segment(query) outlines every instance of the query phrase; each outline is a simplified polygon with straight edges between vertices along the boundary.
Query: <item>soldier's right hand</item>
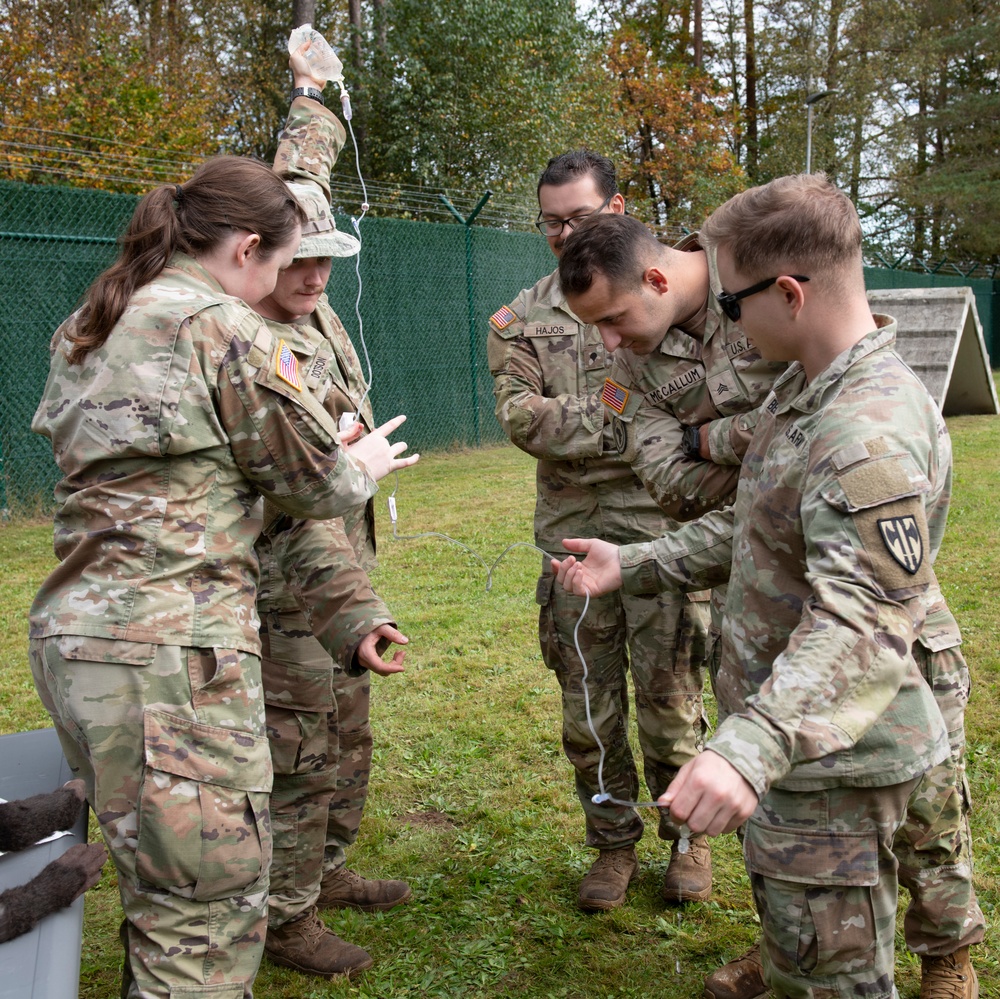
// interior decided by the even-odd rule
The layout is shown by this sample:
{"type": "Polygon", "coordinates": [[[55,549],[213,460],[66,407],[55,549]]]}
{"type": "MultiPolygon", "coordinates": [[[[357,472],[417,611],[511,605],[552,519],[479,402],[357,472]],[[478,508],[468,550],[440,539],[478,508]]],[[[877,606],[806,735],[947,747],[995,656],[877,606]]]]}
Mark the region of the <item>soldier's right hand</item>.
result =
{"type": "Polygon", "coordinates": [[[405,442],[389,443],[388,438],[406,419],[406,415],[399,415],[382,425],[347,448],[349,454],[366,465],[370,475],[377,481],[390,473],[414,464],[419,460],[420,454],[399,458],[408,446],[405,442]]]}
{"type": "Polygon", "coordinates": [[[592,597],[609,593],[620,588],[623,582],[621,573],[619,547],[599,539],[563,539],[565,550],[586,554],[586,558],[579,561],[573,554],[562,560],[552,559],[551,566],[559,585],[569,592],[581,597],[588,594],[592,597]]]}

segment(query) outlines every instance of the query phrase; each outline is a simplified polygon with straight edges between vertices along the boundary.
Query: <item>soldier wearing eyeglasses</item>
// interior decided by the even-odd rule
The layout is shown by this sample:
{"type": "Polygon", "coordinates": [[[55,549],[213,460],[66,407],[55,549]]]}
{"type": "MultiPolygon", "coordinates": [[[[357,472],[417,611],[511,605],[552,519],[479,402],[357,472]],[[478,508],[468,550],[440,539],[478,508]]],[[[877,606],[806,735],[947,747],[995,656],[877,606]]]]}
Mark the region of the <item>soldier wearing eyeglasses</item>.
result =
{"type": "MultiPolygon", "coordinates": [[[[667,786],[680,767],[698,753],[703,736],[702,674],[705,634],[703,606],[676,595],[602,597],[592,601],[580,624],[579,641],[589,672],[586,695],[573,635],[585,601],[556,587],[546,558],[537,587],[540,645],[545,664],[554,672],[562,690],[564,751],[574,768],[577,793],[585,815],[586,843],[600,853],[579,888],[578,905],[589,912],[620,906],[639,867],[635,849],[644,825],[634,810],[591,800],[603,789],[624,801],[637,799],[640,780],[628,740],[628,673],[632,672],[636,714],[646,782],[654,797],[667,786]],[[603,763],[587,717],[588,694],[591,719],[606,753],[603,763]]],[[[495,387],[497,417],[513,443],[538,459],[535,543],[551,554],[564,555],[561,539],[574,533],[601,531],[626,543],[652,539],[672,526],[617,449],[602,396],[612,359],[595,327],[584,322],[568,307],[555,271],[490,317],[488,356],[495,387]]],[[[623,218],[625,207],[610,160],[583,149],[550,160],[538,183],[539,216],[536,225],[558,258],[570,233],[587,218],[623,218]]],[[[680,831],[663,815],[658,833],[673,844],[662,895],[671,904],[707,899],[711,891],[710,853],[704,839],[685,855],[676,848],[680,831]]]]}
{"type": "MultiPolygon", "coordinates": [[[[765,951],[758,946],[706,979],[706,998],[757,999],[771,987],[781,996],[891,995],[897,875],[912,895],[904,926],[908,946],[922,957],[922,998],[977,999],[979,992],[968,946],[982,940],[984,923],[973,888],[964,763],[963,709],[970,690],[958,630],[930,569],[942,536],[950,486],[950,450],[941,417],[915,378],[893,353],[894,322],[871,315],[864,297],[860,226],[850,201],[820,175],[774,181],[731,200],[707,222],[708,252],[679,254],[630,221],[589,220],[568,241],[560,261],[560,280],[575,313],[598,326],[606,346],[619,348],[613,376],[623,379],[622,442],[645,478],[702,519],[652,546],[605,550],[603,581],[598,542],[565,541],[572,550],[590,552],[571,584],[595,594],[622,584],[635,591],[674,585],[682,576],[704,586],[711,552],[732,567],[717,679],[720,726],[704,753],[662,799],[694,828],[720,832],[751,816],[744,848],[764,931],[765,951]],[[702,359],[701,397],[723,404],[750,358],[797,363],[776,381],[763,410],[745,422],[703,424],[689,461],[681,455],[687,396],[696,397],[697,366],[684,371],[674,362],[676,334],[686,334],[702,359]],[[710,511],[726,479],[704,459],[724,453],[727,429],[734,451],[747,452],[734,510],[710,511]],[[850,857],[843,834],[869,844],[850,857]],[[760,422],[748,449],[737,434],[760,422]]],[[[565,564],[558,574],[569,583],[575,572],[565,564]]]]}

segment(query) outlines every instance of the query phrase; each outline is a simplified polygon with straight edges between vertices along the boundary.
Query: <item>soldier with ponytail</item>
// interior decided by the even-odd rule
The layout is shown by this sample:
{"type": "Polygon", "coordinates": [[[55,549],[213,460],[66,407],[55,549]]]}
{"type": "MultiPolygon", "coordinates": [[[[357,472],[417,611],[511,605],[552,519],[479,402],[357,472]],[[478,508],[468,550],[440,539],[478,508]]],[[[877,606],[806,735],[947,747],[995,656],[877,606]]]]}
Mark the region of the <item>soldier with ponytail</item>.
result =
{"type": "Polygon", "coordinates": [[[229,156],[207,161],[185,184],[161,186],[141,200],[121,241],[120,258],[95,280],[81,308],[64,322],[52,339],[49,378],[31,426],[50,440],[64,478],[56,487],[55,550],[60,562],[43,584],[30,611],[30,656],[34,678],[73,771],[82,779],[116,869],[123,910],[123,997],[211,996],[215,999],[250,997],[266,931],[271,838],[267,807],[272,775],[260,671],[254,544],[261,529],[261,496],[297,518],[331,518],[367,503],[379,477],[411,462],[387,439],[390,423],[345,450],[333,420],[310,393],[296,357],[248,306],[273,291],[279,269],[290,264],[298,247],[303,212],[285,184],[266,165],[229,156]]]}

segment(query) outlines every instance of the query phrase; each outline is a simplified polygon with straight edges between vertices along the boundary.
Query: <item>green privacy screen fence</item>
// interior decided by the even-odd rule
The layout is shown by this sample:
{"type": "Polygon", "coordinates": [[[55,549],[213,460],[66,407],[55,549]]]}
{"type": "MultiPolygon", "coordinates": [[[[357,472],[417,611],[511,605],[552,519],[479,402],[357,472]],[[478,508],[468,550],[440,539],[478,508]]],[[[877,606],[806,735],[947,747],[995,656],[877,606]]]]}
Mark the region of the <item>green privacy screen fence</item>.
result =
{"type": "MultiPolygon", "coordinates": [[[[378,421],[406,412],[405,436],[412,452],[495,443],[505,439],[493,415],[492,385],[484,350],[488,316],[555,266],[546,242],[536,234],[460,224],[419,222],[368,217],[361,224],[363,247],[360,259],[363,331],[373,370],[372,399],[378,421]]],[[[47,441],[30,433],[30,421],[47,376],[49,339],[57,326],[75,307],[91,280],[115,258],[117,237],[129,219],[137,199],[131,195],[0,181],[0,510],[15,515],[42,511],[51,504],[52,490],[59,477],[47,441]]],[[[972,285],[995,367],[999,363],[1000,337],[992,336],[994,284],[991,280],[916,275],[905,271],[868,270],[869,287],[972,285]]],[[[327,293],[361,352],[355,306],[358,290],[354,259],[336,260],[327,293]]],[[[338,226],[350,231],[350,219],[338,217],[338,226]]]]}
{"type": "MultiPolygon", "coordinates": [[[[373,371],[371,398],[379,422],[401,412],[408,415],[404,438],[413,452],[500,442],[504,439],[493,413],[492,383],[486,359],[485,332],[489,315],[555,266],[546,242],[536,234],[472,226],[467,236],[463,225],[366,217],[361,223],[363,247],[360,259],[363,332],[373,371]]],[[[0,508],[18,516],[46,508],[59,477],[47,440],[31,433],[29,425],[47,376],[49,340],[56,327],[75,308],[91,280],[116,257],[116,239],[132,214],[136,197],[79,189],[0,182],[0,508]]],[[[361,353],[355,305],[359,288],[354,259],[335,260],[327,293],[361,353]]],[[[337,217],[338,226],[351,232],[350,218],[337,217]]]]}

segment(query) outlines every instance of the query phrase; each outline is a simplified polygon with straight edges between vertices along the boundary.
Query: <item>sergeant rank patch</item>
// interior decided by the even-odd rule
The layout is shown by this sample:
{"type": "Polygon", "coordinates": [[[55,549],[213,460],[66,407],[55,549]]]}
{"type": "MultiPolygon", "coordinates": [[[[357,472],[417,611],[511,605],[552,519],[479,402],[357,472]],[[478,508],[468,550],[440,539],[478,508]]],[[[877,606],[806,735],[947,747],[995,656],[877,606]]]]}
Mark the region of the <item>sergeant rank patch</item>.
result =
{"type": "Polygon", "coordinates": [[[302,392],[302,383],[300,378],[298,361],[294,354],[284,340],[279,340],[279,347],[276,357],[276,364],[275,373],[280,378],[298,391],[302,392]]]}
{"type": "Polygon", "coordinates": [[[922,541],[916,520],[913,516],[906,515],[877,520],[877,526],[888,551],[892,558],[909,574],[916,574],[923,561],[922,541]]]}
{"type": "Polygon", "coordinates": [[[628,401],[630,394],[629,390],[615,382],[610,378],[606,378],[601,396],[602,402],[619,415],[623,413],[628,401]]]}
{"type": "Polygon", "coordinates": [[[489,320],[490,324],[498,331],[503,330],[518,318],[509,307],[505,305],[492,315],[489,320]]]}

